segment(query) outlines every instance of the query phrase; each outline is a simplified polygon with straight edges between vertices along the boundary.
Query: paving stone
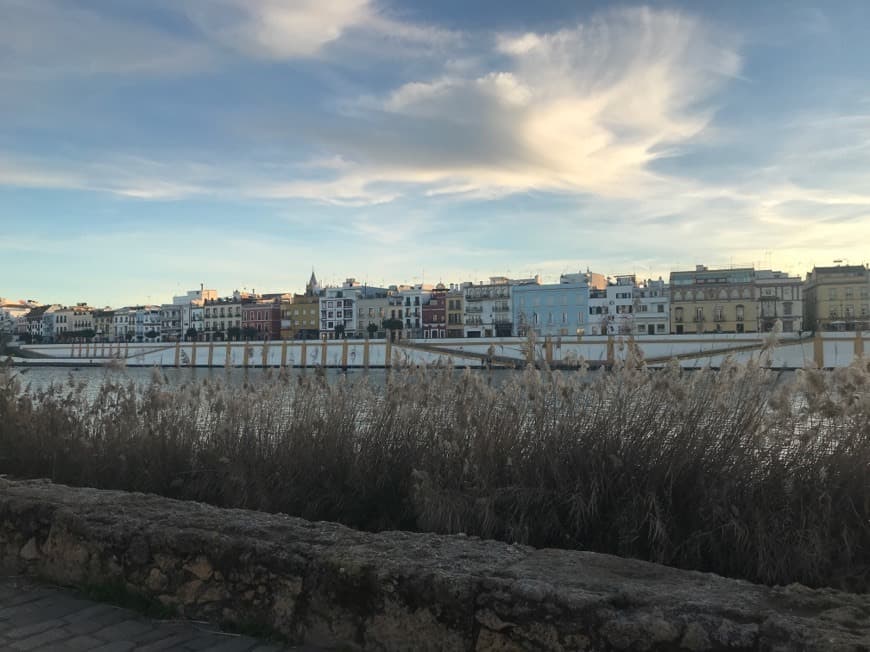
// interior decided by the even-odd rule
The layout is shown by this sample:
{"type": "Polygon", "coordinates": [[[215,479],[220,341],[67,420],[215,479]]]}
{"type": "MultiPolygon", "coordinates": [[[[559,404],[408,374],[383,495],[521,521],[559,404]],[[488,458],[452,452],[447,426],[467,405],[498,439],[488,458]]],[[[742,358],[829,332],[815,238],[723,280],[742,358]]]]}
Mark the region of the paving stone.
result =
{"type": "Polygon", "coordinates": [[[20,626],[12,628],[5,632],[5,636],[12,639],[20,639],[29,637],[49,629],[58,629],[64,625],[64,622],[60,620],[44,619],[40,621],[24,624],[20,626]]]}
{"type": "MultiPolygon", "coordinates": [[[[249,637],[223,633],[199,624],[180,620],[162,621],[149,619],[122,608],[92,602],[75,593],[60,588],[43,586],[21,577],[0,577],[0,650],[15,650],[34,652],[157,652],[163,650],[214,650],[218,652],[279,652],[285,648],[249,637]]],[[[292,650],[313,652],[315,648],[301,647],[292,650]]]]}
{"type": "Polygon", "coordinates": [[[105,644],[105,642],[90,636],[77,636],[63,642],[63,648],[64,652],[86,652],[105,644]]]}
{"type": "Polygon", "coordinates": [[[139,636],[153,631],[153,627],[150,623],[140,620],[129,619],[118,623],[112,624],[102,629],[94,631],[93,635],[101,639],[109,641],[116,640],[134,640],[139,636]]]}
{"type": "Polygon", "coordinates": [[[135,649],[136,646],[134,642],[130,641],[116,641],[114,642],[108,643],[93,649],[92,652],[128,652],[135,649]]]}
{"type": "Polygon", "coordinates": [[[59,640],[68,637],[61,629],[53,628],[27,638],[18,640],[12,643],[10,648],[16,650],[29,651],[42,649],[59,640]]]}

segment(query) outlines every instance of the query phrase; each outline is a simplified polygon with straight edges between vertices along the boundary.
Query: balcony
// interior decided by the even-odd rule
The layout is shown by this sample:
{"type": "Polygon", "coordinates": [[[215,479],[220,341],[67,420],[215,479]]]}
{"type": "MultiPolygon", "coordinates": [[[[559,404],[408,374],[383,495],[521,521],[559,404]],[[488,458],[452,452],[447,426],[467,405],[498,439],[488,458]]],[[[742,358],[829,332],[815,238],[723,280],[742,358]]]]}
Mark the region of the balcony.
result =
{"type": "Polygon", "coordinates": [[[481,306],[466,306],[465,311],[466,314],[481,313],[483,312],[483,307],[481,306]]]}

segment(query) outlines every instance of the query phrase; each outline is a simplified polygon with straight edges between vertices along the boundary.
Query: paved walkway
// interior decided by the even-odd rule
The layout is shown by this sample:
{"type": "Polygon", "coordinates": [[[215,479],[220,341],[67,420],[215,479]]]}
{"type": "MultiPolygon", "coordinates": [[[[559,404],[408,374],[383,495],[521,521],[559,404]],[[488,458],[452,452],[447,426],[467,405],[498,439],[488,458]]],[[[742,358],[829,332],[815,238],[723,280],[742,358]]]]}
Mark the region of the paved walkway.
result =
{"type": "Polygon", "coordinates": [[[69,652],[73,651],[110,652],[165,650],[212,650],[222,652],[273,652],[286,649],[313,652],[314,648],[285,648],[248,637],[220,632],[217,628],[186,621],[159,621],[150,619],[123,608],[93,602],[72,591],[36,583],[23,577],[0,577],[0,650],[69,652]]]}

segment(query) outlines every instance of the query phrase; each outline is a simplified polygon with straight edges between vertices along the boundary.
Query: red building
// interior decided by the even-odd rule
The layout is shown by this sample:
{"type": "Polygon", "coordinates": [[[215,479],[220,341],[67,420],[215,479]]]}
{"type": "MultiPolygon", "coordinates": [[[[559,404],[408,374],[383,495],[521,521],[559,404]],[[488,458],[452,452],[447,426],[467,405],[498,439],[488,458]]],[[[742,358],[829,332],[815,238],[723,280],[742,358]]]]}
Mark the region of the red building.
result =
{"type": "Polygon", "coordinates": [[[422,325],[424,338],[446,338],[447,306],[446,289],[442,287],[438,287],[433,291],[428,303],[422,306],[422,325]]]}
{"type": "Polygon", "coordinates": [[[242,303],[242,338],[252,340],[267,340],[280,339],[281,323],[281,313],[280,298],[264,298],[242,303]]]}

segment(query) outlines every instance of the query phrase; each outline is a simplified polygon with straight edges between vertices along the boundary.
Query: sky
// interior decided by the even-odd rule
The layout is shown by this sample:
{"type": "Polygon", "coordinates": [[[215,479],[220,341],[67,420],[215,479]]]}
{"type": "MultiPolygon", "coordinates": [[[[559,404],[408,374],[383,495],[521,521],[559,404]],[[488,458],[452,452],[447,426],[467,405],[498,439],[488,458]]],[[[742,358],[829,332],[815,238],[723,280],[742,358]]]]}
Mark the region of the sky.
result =
{"type": "Polygon", "coordinates": [[[870,4],[864,0],[694,1],[654,3],[502,0],[443,0],[425,3],[368,0],[0,0],[0,296],[102,306],[165,302],[189,289],[301,291],[313,268],[322,282],[337,284],[350,276],[369,285],[477,281],[496,274],[556,281],[560,273],[586,270],[653,278],[696,265],[771,267],[802,275],[814,266],[870,261],[870,4]]]}

